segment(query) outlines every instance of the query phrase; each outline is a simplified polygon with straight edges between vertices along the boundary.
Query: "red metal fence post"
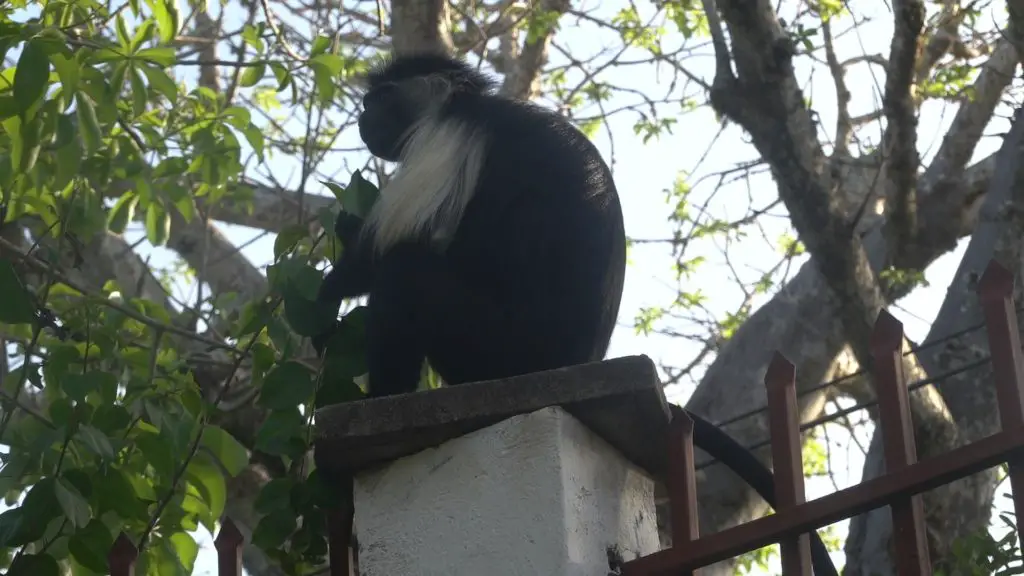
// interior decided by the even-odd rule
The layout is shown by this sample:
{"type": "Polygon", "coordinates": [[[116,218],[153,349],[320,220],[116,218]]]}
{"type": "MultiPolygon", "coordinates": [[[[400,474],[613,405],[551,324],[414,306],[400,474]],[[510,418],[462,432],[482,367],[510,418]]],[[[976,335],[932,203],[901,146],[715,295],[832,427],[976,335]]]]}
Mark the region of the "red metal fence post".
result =
{"type": "Polygon", "coordinates": [[[218,557],[218,576],[242,576],[242,558],[241,549],[244,542],[244,538],[234,522],[229,517],[221,521],[221,528],[214,542],[218,557]]]}
{"type": "Polygon", "coordinates": [[[138,553],[137,549],[128,536],[121,532],[111,547],[107,558],[111,576],[134,576],[134,568],[138,553]]]}
{"type": "Polygon", "coordinates": [[[341,495],[341,502],[335,507],[327,511],[329,564],[331,576],[350,576],[357,571],[357,558],[352,546],[353,538],[354,504],[354,478],[350,475],[346,475],[338,488],[341,495]]]}
{"type": "MultiPolygon", "coordinates": [[[[794,365],[776,351],[767,370],[765,377],[770,428],[770,435],[775,481],[776,511],[794,508],[805,501],[805,495],[794,365]]],[[[781,541],[782,573],[788,576],[811,576],[810,542],[808,533],[781,541]]]]}
{"type": "MultiPolygon", "coordinates": [[[[697,509],[695,462],[693,446],[693,420],[682,413],[672,419],[670,426],[668,488],[670,500],[672,543],[673,548],[682,548],[698,538],[699,532],[697,509]]],[[[680,572],[680,575],[692,574],[695,572],[680,572]]]]}
{"type": "MultiPolygon", "coordinates": [[[[908,391],[904,379],[902,359],[903,325],[884,309],[877,319],[871,339],[871,345],[874,362],[874,372],[884,453],[887,473],[891,473],[909,466],[917,461],[916,449],[909,407],[908,391]]],[[[897,573],[903,576],[928,576],[932,575],[925,531],[922,503],[919,495],[894,501],[891,505],[893,522],[897,573]]]]}
{"type": "MultiPolygon", "coordinates": [[[[986,323],[995,386],[1002,430],[1008,430],[1021,427],[1024,423],[1024,403],[1022,390],[1024,386],[1022,352],[1015,307],[1013,298],[1014,278],[1010,271],[993,260],[989,264],[979,282],[978,289],[986,323]]],[[[1012,491],[1017,519],[1024,519],[1024,462],[1013,458],[1008,463],[1012,491]]],[[[1024,527],[1018,522],[1018,537],[1024,537],[1024,527]]]]}

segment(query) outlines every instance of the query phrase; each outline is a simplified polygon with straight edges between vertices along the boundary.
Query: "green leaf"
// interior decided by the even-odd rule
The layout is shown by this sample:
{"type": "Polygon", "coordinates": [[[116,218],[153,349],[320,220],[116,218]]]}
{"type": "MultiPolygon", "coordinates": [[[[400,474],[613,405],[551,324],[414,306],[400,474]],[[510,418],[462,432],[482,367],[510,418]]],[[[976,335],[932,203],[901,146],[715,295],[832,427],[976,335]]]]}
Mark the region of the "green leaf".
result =
{"type": "Polygon", "coordinates": [[[61,506],[55,496],[54,489],[56,482],[54,478],[48,477],[40,480],[30,488],[18,510],[23,512],[17,534],[8,542],[8,546],[21,546],[42,538],[50,522],[60,517],[62,512],[61,506]]]}
{"type": "Polygon", "coordinates": [[[275,241],[273,251],[275,261],[280,259],[282,255],[288,251],[309,234],[308,228],[302,224],[292,224],[279,232],[275,241]]]}
{"type": "Polygon", "coordinates": [[[90,519],[91,513],[88,503],[75,487],[66,482],[64,479],[58,479],[54,486],[55,495],[65,516],[66,516],[73,527],[80,528],[88,524],[90,519]]]}
{"type": "MultiPolygon", "coordinates": [[[[170,47],[159,47],[157,48],[149,48],[138,51],[134,56],[138,58],[166,68],[173,66],[176,61],[176,57],[175,50],[170,47]]],[[[161,0],[155,0],[158,2],[161,0]]]]}
{"type": "Polygon", "coordinates": [[[155,246],[163,246],[169,236],[171,220],[170,215],[166,212],[161,204],[157,202],[151,202],[147,208],[146,221],[147,240],[155,246]]]}
{"type": "Polygon", "coordinates": [[[334,81],[334,77],[329,68],[324,65],[311,62],[311,67],[314,73],[314,79],[320,104],[326,106],[333,101],[336,89],[334,81]]]}
{"type": "Polygon", "coordinates": [[[22,173],[27,173],[33,168],[36,162],[40,148],[43,125],[42,119],[38,116],[33,116],[31,120],[24,124],[21,129],[20,134],[22,138],[23,152],[18,165],[18,170],[22,173]]]}
{"type": "Polygon", "coordinates": [[[270,550],[282,547],[290,535],[295,531],[297,524],[295,513],[290,510],[279,510],[261,518],[252,536],[252,543],[264,550],[270,550]]]}
{"type": "Polygon", "coordinates": [[[131,36],[128,31],[122,14],[118,14],[116,21],[116,35],[122,47],[130,51],[131,42],[130,41],[131,36]]]}
{"type": "Polygon", "coordinates": [[[83,528],[75,532],[68,543],[68,550],[71,555],[79,564],[99,574],[103,574],[109,571],[107,556],[114,542],[114,537],[104,523],[98,519],[93,519],[83,528]]]}
{"type": "Polygon", "coordinates": [[[240,78],[240,85],[243,87],[250,87],[256,85],[264,76],[266,68],[266,63],[260,62],[246,67],[240,78]]]}
{"type": "Polygon", "coordinates": [[[35,41],[26,42],[19,58],[14,78],[13,95],[18,106],[19,112],[23,112],[27,110],[44,96],[49,80],[49,58],[40,44],[35,41]]]}
{"type": "Polygon", "coordinates": [[[190,461],[186,470],[186,478],[198,494],[200,501],[195,501],[196,494],[190,493],[186,495],[185,500],[182,504],[183,509],[187,511],[197,513],[205,527],[213,533],[216,522],[223,513],[226,500],[226,484],[225,479],[219,467],[211,463],[208,457],[202,458],[197,456],[190,461]]]}
{"type": "Polygon", "coordinates": [[[291,409],[286,411],[272,412],[258,430],[255,445],[255,449],[270,455],[298,455],[304,453],[306,448],[303,440],[306,429],[306,421],[300,412],[296,409],[291,409]]]}
{"type": "Polygon", "coordinates": [[[83,92],[79,91],[75,95],[76,105],[76,114],[84,147],[85,147],[86,155],[90,156],[99,149],[102,139],[102,133],[93,102],[90,97],[83,92]]]}
{"type": "Polygon", "coordinates": [[[137,52],[140,48],[149,38],[155,23],[151,20],[144,20],[137,28],[134,35],[131,40],[129,45],[129,49],[132,53],[137,52]]]}
{"type": "Polygon", "coordinates": [[[99,62],[107,63],[108,62],[120,62],[128,59],[129,55],[124,52],[122,48],[105,47],[97,50],[93,53],[93,57],[99,62]]]}
{"type": "Polygon", "coordinates": [[[333,54],[321,54],[312,58],[310,61],[310,66],[323,66],[332,76],[337,75],[344,69],[344,62],[341,57],[333,54]]]}
{"type": "Polygon", "coordinates": [[[292,80],[291,73],[284,65],[277,62],[272,62],[270,65],[278,82],[278,87],[276,91],[279,92],[288,87],[292,80]]]}
{"type": "Polygon", "coordinates": [[[7,574],[9,576],[60,576],[61,572],[57,561],[51,556],[47,554],[22,554],[11,566],[7,574]]]}
{"type": "Polygon", "coordinates": [[[128,59],[115,64],[110,81],[110,89],[116,98],[120,98],[126,76],[131,63],[128,59]]]}
{"type": "Polygon", "coordinates": [[[13,116],[17,115],[19,112],[17,103],[13,96],[0,95],[0,120],[6,119],[13,116]]]}
{"type": "Polygon", "coordinates": [[[263,133],[259,128],[251,124],[241,130],[246,139],[252,147],[262,162],[264,158],[265,139],[263,133]]]}
{"type": "Polygon", "coordinates": [[[276,478],[269,481],[260,491],[254,504],[255,511],[261,514],[268,514],[280,510],[291,510],[291,502],[290,497],[291,491],[295,484],[294,479],[287,478],[276,478]]]}
{"type": "Polygon", "coordinates": [[[67,99],[68,104],[70,104],[70,96],[74,94],[77,90],[81,72],[79,62],[73,58],[70,58],[56,52],[49,57],[60,79],[62,87],[67,99]]]}
{"type": "Polygon", "coordinates": [[[194,568],[194,564],[198,553],[198,546],[193,537],[189,534],[185,532],[176,532],[169,537],[168,541],[178,560],[184,569],[185,574],[191,574],[194,568]]]}
{"type": "Polygon", "coordinates": [[[245,43],[251,46],[261,55],[265,50],[265,46],[263,41],[259,36],[258,30],[253,26],[246,24],[243,29],[242,36],[245,43]]]}
{"type": "Polygon", "coordinates": [[[21,165],[22,159],[24,152],[24,144],[22,134],[22,122],[20,116],[12,116],[5,119],[2,124],[5,132],[10,136],[10,152],[11,166],[16,169],[21,165]]]}
{"type": "Polygon", "coordinates": [[[331,39],[324,35],[318,35],[313,42],[310,51],[311,56],[315,57],[322,54],[328,50],[331,43],[331,39]]]}
{"type": "Polygon", "coordinates": [[[357,170],[353,173],[349,184],[340,199],[344,210],[361,218],[366,218],[379,197],[379,190],[371,183],[362,177],[361,172],[357,170]]]}
{"type": "Polygon", "coordinates": [[[141,519],[148,518],[145,501],[140,498],[132,484],[120,470],[108,466],[101,470],[94,481],[94,495],[97,506],[97,515],[112,510],[125,519],[141,519]]]}
{"type": "Polygon", "coordinates": [[[104,387],[116,386],[118,381],[117,376],[110,372],[94,370],[83,374],[69,374],[61,381],[61,387],[64,391],[70,397],[78,402],[84,402],[87,395],[91,392],[98,392],[104,387]]]}
{"type": "Polygon", "coordinates": [[[249,462],[249,455],[245,447],[230,434],[221,428],[213,425],[207,425],[202,431],[201,446],[210,452],[220,463],[230,476],[234,477],[245,469],[249,462]]]}
{"type": "Polygon", "coordinates": [[[179,26],[179,15],[175,0],[147,0],[147,4],[153,12],[160,34],[160,39],[162,43],[169,43],[173,41],[177,34],[179,26]]]}
{"type": "Polygon", "coordinates": [[[247,126],[251,123],[251,113],[245,108],[238,106],[231,106],[223,111],[222,115],[225,121],[237,129],[241,129],[247,126]]]}
{"type": "Polygon", "coordinates": [[[32,297],[21,282],[16,273],[10,261],[0,258],[0,294],[4,294],[0,299],[0,323],[9,324],[26,324],[34,322],[36,307],[32,297]]]}
{"type": "MultiPolygon", "coordinates": [[[[334,195],[340,204],[342,202],[345,195],[345,188],[338,184],[333,182],[322,180],[321,183],[328,187],[334,195]]],[[[326,228],[333,228],[333,225],[326,228]]]]}
{"type": "Polygon", "coordinates": [[[9,509],[0,514],[0,548],[9,548],[13,547],[11,542],[15,540],[22,526],[23,509],[19,507],[9,509]]]}
{"type": "Polygon", "coordinates": [[[143,80],[142,75],[136,67],[132,66],[130,70],[129,77],[132,89],[133,103],[133,114],[137,117],[145,113],[147,104],[148,96],[146,86],[143,80]]]}
{"type": "Polygon", "coordinates": [[[287,289],[284,296],[284,316],[294,332],[302,336],[311,337],[320,335],[330,329],[335,321],[337,309],[333,310],[330,303],[313,300],[305,297],[293,289],[287,289]]]}
{"type": "MultiPolygon", "coordinates": [[[[72,131],[69,142],[57,149],[56,156],[57,167],[53,183],[54,189],[61,190],[75,177],[79,175],[82,162],[83,144],[72,131]]],[[[58,121],[58,126],[62,128],[66,125],[71,125],[70,116],[62,115],[58,121]]]]}
{"type": "Polygon", "coordinates": [[[168,74],[161,68],[145,64],[140,66],[143,72],[147,77],[152,87],[172,104],[176,102],[178,94],[177,91],[177,86],[168,74]]]}
{"type": "Polygon", "coordinates": [[[117,234],[123,233],[129,223],[133,220],[135,210],[139,200],[138,195],[133,191],[128,191],[121,195],[109,212],[107,220],[107,225],[109,230],[117,234]]]}
{"type": "Polygon", "coordinates": [[[303,404],[312,398],[316,385],[313,376],[310,371],[298,363],[289,361],[278,365],[265,376],[257,404],[272,410],[285,410],[303,404]]]}
{"type": "Polygon", "coordinates": [[[87,425],[81,425],[78,429],[76,436],[89,450],[105,461],[109,461],[114,459],[115,453],[109,438],[102,432],[93,426],[87,425]]]}

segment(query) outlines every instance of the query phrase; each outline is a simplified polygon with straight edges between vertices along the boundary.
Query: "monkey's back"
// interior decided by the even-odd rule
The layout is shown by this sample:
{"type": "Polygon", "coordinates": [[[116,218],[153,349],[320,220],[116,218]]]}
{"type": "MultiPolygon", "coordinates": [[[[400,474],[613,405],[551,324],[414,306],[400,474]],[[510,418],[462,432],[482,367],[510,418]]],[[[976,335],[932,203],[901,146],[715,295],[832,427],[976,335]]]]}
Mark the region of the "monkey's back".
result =
{"type": "Polygon", "coordinates": [[[538,366],[523,367],[525,372],[600,360],[606,353],[620,305],[625,271],[625,240],[622,211],[611,173],[594,145],[564,118],[531,105],[496,97],[474,98],[458,103],[456,117],[462,116],[488,132],[486,160],[475,194],[446,253],[468,283],[496,296],[514,319],[516,329],[508,329],[488,336],[505,339],[510,355],[521,349],[527,356],[536,357],[538,366]]]}

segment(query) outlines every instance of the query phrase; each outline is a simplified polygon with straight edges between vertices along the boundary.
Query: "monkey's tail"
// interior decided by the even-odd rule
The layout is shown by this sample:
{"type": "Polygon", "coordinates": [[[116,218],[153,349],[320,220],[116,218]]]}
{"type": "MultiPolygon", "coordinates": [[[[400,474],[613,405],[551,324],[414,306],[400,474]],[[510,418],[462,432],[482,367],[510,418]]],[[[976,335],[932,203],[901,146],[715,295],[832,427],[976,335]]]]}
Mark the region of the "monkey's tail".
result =
{"type": "MultiPolygon", "coordinates": [[[[694,445],[720,461],[736,473],[746,482],[763,498],[774,507],[776,502],[773,474],[754,455],[716,425],[695,414],[675,405],[671,405],[673,416],[683,411],[694,421],[693,439],[694,445]]],[[[816,532],[809,534],[813,569],[816,576],[838,576],[838,573],[824,544],[816,532]]]]}

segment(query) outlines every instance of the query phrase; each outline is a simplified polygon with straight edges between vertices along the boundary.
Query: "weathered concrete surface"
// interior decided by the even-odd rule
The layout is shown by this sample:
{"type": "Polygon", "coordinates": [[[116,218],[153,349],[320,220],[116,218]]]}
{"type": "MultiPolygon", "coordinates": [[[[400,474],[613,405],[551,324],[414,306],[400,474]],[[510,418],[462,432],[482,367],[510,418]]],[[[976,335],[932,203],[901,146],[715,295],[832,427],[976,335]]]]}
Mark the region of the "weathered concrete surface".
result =
{"type": "Polygon", "coordinates": [[[550,407],[511,418],[354,476],[355,528],[359,536],[359,570],[363,576],[602,576],[611,572],[621,561],[656,552],[659,545],[654,505],[654,482],[593,432],[559,407],[550,407]]]}

